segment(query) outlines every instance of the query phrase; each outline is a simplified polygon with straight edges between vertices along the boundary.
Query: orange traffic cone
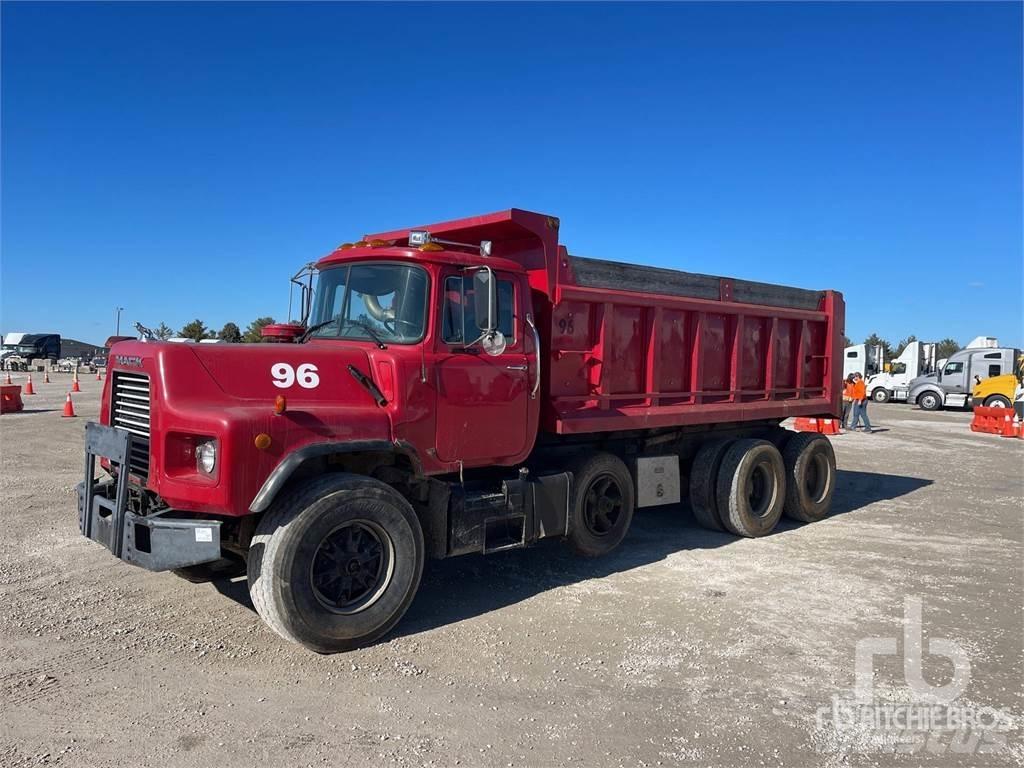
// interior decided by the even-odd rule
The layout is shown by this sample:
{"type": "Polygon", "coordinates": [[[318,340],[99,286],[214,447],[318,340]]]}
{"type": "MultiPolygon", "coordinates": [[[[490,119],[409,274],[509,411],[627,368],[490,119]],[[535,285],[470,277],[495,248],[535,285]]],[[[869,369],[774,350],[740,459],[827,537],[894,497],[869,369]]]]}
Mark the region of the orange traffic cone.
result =
{"type": "Polygon", "coordinates": [[[66,400],[64,407],[62,417],[75,417],[76,415],[74,411],[73,404],[70,391],[67,395],[66,400]]]}
{"type": "Polygon", "coordinates": [[[73,380],[72,385],[71,392],[79,392],[81,391],[78,379],[76,376],[73,380]]]}
{"type": "Polygon", "coordinates": [[[5,383],[5,384],[9,385],[13,384],[10,372],[7,372],[5,383]]]}
{"type": "Polygon", "coordinates": [[[102,380],[101,374],[99,370],[100,369],[97,369],[96,376],[96,380],[98,381],[102,380]]]}
{"type": "Polygon", "coordinates": [[[44,381],[43,383],[47,384],[51,383],[48,373],[48,371],[44,371],[44,381]]]}
{"type": "Polygon", "coordinates": [[[27,382],[23,389],[23,394],[28,395],[32,395],[36,394],[34,390],[31,374],[29,374],[27,382]]]}

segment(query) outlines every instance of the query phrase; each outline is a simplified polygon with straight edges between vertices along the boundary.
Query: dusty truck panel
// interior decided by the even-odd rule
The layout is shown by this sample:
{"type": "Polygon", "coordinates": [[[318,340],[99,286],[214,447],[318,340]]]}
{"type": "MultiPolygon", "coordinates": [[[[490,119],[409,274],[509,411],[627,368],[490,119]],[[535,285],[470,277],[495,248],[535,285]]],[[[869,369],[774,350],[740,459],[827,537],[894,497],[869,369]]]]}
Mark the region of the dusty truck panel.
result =
{"type": "Polygon", "coordinates": [[[842,321],[842,300],[832,292],[809,291],[565,256],[559,274],[559,300],[552,310],[550,399],[555,415],[553,430],[560,433],[701,424],[834,411],[836,390],[832,327],[842,321]]]}
{"type": "Polygon", "coordinates": [[[125,561],[150,570],[173,570],[193,580],[246,570],[253,604],[274,632],[319,652],[335,652],[372,642],[395,626],[416,594],[424,560],[528,546],[544,538],[560,538],[581,556],[602,556],[623,542],[636,509],[684,499],[701,525],[749,538],[769,534],[783,514],[805,523],[828,516],[835,484],[835,456],[824,435],[789,432],[779,424],[789,416],[834,415],[838,410],[844,306],[841,294],[573,256],[558,240],[558,218],[513,209],[455,221],[370,235],[340,246],[296,273],[298,317],[265,329],[267,343],[206,345],[160,342],[140,328],[141,338],[113,344],[98,424],[87,427],[87,467],[99,461],[110,476],[97,482],[89,469],[77,493],[81,532],[125,561]]]}

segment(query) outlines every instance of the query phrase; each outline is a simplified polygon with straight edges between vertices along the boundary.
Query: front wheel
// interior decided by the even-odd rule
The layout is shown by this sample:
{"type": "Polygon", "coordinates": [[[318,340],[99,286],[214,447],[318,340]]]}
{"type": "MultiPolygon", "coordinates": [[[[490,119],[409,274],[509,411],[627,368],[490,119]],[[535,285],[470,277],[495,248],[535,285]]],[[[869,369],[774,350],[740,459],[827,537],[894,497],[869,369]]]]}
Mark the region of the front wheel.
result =
{"type": "Polygon", "coordinates": [[[918,404],[922,410],[931,411],[935,411],[940,409],[942,405],[942,399],[938,393],[928,391],[919,396],[918,400],[918,404]]]}
{"type": "Polygon", "coordinates": [[[1012,405],[1009,399],[1001,395],[992,395],[984,401],[984,407],[1001,408],[1011,408],[1012,405]]]}
{"type": "Polygon", "coordinates": [[[353,649],[375,641],[394,627],[411,604],[419,585],[425,557],[421,526],[409,502],[389,486],[372,479],[348,474],[326,475],[288,493],[271,507],[258,526],[249,551],[248,572],[250,595],[258,613],[277,634],[322,654],[353,649]]]}
{"type": "Polygon", "coordinates": [[[882,403],[888,402],[890,399],[890,393],[885,387],[879,387],[872,391],[872,398],[875,402],[882,403]]]}

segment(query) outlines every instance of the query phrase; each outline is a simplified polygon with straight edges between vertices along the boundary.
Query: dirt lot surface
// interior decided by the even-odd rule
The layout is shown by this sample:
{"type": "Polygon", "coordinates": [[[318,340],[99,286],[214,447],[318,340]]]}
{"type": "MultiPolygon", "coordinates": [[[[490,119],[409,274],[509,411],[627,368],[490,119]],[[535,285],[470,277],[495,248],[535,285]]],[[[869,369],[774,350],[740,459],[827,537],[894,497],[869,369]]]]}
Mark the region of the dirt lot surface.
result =
{"type": "MultiPolygon", "coordinates": [[[[136,766],[371,765],[503,766],[596,765],[1021,765],[1022,746],[1024,441],[970,433],[966,412],[926,414],[905,405],[872,406],[875,435],[845,434],[834,439],[840,470],[833,518],[809,526],[785,522],[767,539],[743,540],[698,529],[685,507],[640,512],[623,547],[596,562],[574,558],[560,544],[430,564],[416,602],[395,633],[371,648],[325,658],[286,643],[265,628],[251,607],[244,581],[199,585],[130,567],[78,535],[73,487],[82,474],[84,421],[97,418],[100,383],[86,377],[75,401],[78,419],[60,417],[67,376],[26,398],[28,410],[0,420],[2,535],[0,559],[0,765],[136,766]],[[834,696],[848,701],[855,681],[855,647],[864,638],[891,638],[902,647],[906,599],[921,599],[925,681],[933,687],[956,681],[949,643],[968,663],[968,680],[954,705],[973,710],[1001,710],[999,726],[974,730],[975,741],[932,730],[921,739],[900,730],[883,733],[831,717],[834,696]]],[[[917,701],[901,654],[876,656],[872,702],[901,704],[917,701]]]]}

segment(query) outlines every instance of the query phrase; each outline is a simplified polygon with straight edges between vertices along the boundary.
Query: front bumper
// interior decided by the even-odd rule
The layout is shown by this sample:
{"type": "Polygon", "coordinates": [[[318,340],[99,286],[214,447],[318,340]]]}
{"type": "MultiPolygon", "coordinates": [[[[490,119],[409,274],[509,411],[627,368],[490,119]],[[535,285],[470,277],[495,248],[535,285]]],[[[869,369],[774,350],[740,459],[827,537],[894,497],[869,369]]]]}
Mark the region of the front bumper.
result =
{"type": "Polygon", "coordinates": [[[123,470],[131,451],[132,435],[124,430],[90,422],[86,424],[86,447],[85,480],[77,486],[79,525],[82,535],[101,544],[122,560],[152,571],[163,571],[215,561],[221,557],[220,536],[220,521],[185,519],[170,517],[171,512],[139,515],[128,509],[128,472],[123,470]],[[104,457],[119,469],[116,479],[94,480],[96,457],[104,457]]]}

